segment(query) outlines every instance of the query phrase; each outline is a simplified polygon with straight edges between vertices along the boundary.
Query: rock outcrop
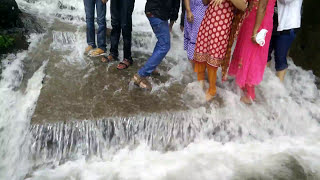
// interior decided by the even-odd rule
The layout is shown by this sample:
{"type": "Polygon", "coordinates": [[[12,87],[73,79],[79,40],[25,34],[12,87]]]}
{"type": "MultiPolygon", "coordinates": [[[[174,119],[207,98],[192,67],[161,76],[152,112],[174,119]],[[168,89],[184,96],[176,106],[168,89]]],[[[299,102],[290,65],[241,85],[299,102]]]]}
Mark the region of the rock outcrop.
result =
{"type": "Polygon", "coordinates": [[[294,42],[290,51],[290,55],[293,59],[296,65],[302,66],[303,68],[308,70],[312,70],[316,76],[320,77],[320,14],[316,12],[318,7],[320,7],[320,0],[308,0],[303,2],[303,6],[302,25],[300,30],[295,41],[294,42]]]}

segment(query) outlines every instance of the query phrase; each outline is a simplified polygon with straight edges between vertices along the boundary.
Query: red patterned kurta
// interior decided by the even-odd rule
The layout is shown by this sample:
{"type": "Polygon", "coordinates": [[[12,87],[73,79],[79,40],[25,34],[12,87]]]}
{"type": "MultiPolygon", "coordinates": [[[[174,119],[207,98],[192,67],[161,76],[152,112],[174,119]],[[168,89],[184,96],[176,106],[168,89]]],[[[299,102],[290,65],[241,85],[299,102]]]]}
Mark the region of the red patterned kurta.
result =
{"type": "Polygon", "coordinates": [[[230,34],[231,26],[234,15],[233,11],[234,7],[232,3],[228,0],[223,1],[218,7],[214,7],[212,1],[206,11],[205,16],[201,24],[198,35],[194,57],[194,60],[198,62],[205,62],[212,66],[216,67],[220,67],[225,57],[227,52],[227,48],[230,34]]]}

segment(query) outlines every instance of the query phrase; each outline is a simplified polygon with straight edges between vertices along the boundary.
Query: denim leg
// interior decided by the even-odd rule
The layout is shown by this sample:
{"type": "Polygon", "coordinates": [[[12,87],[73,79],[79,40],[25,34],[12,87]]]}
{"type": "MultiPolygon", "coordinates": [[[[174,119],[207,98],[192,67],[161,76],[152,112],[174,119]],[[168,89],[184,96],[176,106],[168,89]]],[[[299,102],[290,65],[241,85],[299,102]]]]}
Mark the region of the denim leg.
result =
{"type": "Polygon", "coordinates": [[[111,0],[110,4],[111,16],[111,23],[112,27],[110,39],[111,43],[110,54],[111,54],[116,57],[118,57],[119,53],[118,52],[118,48],[121,32],[121,11],[120,13],[121,7],[121,1],[123,0],[111,0]]]}
{"type": "Polygon", "coordinates": [[[122,5],[122,10],[121,10],[123,15],[122,17],[121,24],[123,40],[123,44],[124,58],[129,59],[127,60],[132,60],[131,54],[132,38],[132,14],[134,7],[135,0],[120,0],[124,2],[122,5]]]}
{"type": "Polygon", "coordinates": [[[138,72],[139,75],[143,77],[150,76],[150,75],[156,68],[159,65],[170,49],[170,37],[169,26],[167,21],[164,21],[158,18],[152,17],[153,18],[148,18],[152,27],[153,31],[155,34],[158,40],[154,49],[152,56],[148,59],[146,63],[138,72]]]}
{"type": "Polygon", "coordinates": [[[84,0],[84,4],[86,17],[86,28],[87,44],[92,46],[94,48],[96,47],[95,40],[95,33],[94,20],[95,4],[95,0],[84,0]]]}
{"type": "Polygon", "coordinates": [[[279,35],[275,41],[275,64],[276,71],[281,71],[288,68],[287,59],[287,55],[292,43],[295,38],[296,34],[293,29],[292,31],[291,29],[290,33],[286,34],[283,34],[279,35]]]}
{"type": "Polygon", "coordinates": [[[97,40],[98,48],[102,49],[102,50],[106,51],[106,4],[104,3],[100,0],[96,0],[97,17],[98,29],[97,36],[97,40]]]}

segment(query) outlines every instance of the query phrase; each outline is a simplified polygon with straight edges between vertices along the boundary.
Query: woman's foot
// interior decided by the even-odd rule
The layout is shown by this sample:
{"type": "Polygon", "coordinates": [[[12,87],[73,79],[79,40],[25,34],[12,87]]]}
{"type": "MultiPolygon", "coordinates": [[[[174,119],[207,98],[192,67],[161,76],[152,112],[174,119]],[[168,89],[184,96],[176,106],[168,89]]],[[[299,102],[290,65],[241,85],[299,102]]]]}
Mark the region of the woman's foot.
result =
{"type": "Polygon", "coordinates": [[[209,93],[209,91],[207,91],[206,94],[205,98],[206,96],[206,102],[210,102],[213,101],[214,97],[214,96],[209,93]]]}
{"type": "Polygon", "coordinates": [[[240,99],[240,101],[241,101],[246,104],[251,105],[252,103],[252,99],[250,97],[246,96],[242,96],[240,99]]]}
{"type": "Polygon", "coordinates": [[[286,74],[287,69],[283,69],[285,70],[278,71],[277,70],[276,75],[280,80],[282,82],[283,82],[286,74]]]}

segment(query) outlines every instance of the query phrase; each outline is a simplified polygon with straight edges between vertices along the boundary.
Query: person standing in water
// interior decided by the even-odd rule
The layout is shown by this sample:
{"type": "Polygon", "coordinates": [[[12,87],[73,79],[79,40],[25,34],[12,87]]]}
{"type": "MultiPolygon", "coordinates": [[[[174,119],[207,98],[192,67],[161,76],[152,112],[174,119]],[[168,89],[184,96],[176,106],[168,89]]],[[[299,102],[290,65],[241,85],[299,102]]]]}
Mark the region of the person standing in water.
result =
{"type": "Polygon", "coordinates": [[[158,40],[151,56],[144,65],[133,78],[134,83],[141,88],[151,90],[152,86],[146,78],[151,75],[151,73],[155,71],[156,67],[159,65],[170,49],[170,32],[175,21],[177,20],[180,6],[180,0],[147,0],[145,10],[146,16],[147,16],[154,33],[158,40]],[[170,18],[170,25],[167,23],[170,18]]]}
{"type": "Polygon", "coordinates": [[[301,12],[302,4],[303,0],[278,0],[277,5],[275,8],[273,30],[269,49],[268,62],[268,66],[270,66],[271,58],[272,60],[271,54],[273,50],[274,52],[275,64],[275,68],[277,72],[276,74],[282,83],[284,80],[285,76],[288,66],[287,59],[287,55],[291,45],[296,36],[296,33],[301,24],[301,12]]]}
{"type": "Polygon", "coordinates": [[[203,4],[202,0],[184,0],[184,1],[186,12],[184,20],[184,48],[187,52],[187,54],[188,60],[192,61],[193,59],[196,42],[199,29],[207,8],[208,7],[203,4]]]}
{"type": "Polygon", "coordinates": [[[106,57],[102,57],[102,62],[108,62],[118,60],[119,53],[118,51],[118,47],[121,33],[122,33],[123,41],[123,52],[124,54],[122,62],[118,63],[117,69],[121,70],[126,69],[133,64],[133,60],[131,56],[132,33],[132,12],[133,14],[135,0],[111,0],[110,4],[111,14],[111,23],[112,27],[110,40],[111,42],[110,54],[106,57]]]}
{"type": "Polygon", "coordinates": [[[88,46],[86,48],[84,53],[86,54],[90,53],[91,56],[99,56],[104,54],[106,50],[106,2],[109,0],[84,0],[85,11],[86,17],[86,28],[87,42],[88,46]],[[97,42],[98,48],[97,48],[95,39],[95,35],[96,37],[94,22],[95,10],[96,8],[97,14],[98,31],[97,34],[97,42]]]}
{"type": "Polygon", "coordinates": [[[259,84],[262,81],[264,72],[267,62],[269,45],[271,37],[271,33],[273,28],[273,16],[274,10],[275,0],[250,0],[250,7],[247,11],[247,15],[240,30],[233,56],[232,60],[230,65],[229,74],[236,77],[236,84],[244,91],[244,96],[241,97],[241,101],[247,104],[251,104],[254,99],[255,101],[255,86],[259,84]],[[265,42],[264,46],[260,46],[257,42],[257,34],[263,29],[268,31],[265,38],[265,42]]]}
{"type": "Polygon", "coordinates": [[[226,55],[227,51],[231,28],[232,23],[234,14],[235,7],[243,11],[246,9],[247,5],[246,1],[242,0],[203,0],[204,5],[208,5],[205,15],[200,26],[195,48],[195,52],[193,57],[194,63],[194,70],[197,74],[198,80],[204,89],[205,73],[207,68],[209,83],[209,88],[206,92],[206,100],[211,101],[214,97],[216,93],[216,89],[217,69],[222,65],[226,55]]]}

